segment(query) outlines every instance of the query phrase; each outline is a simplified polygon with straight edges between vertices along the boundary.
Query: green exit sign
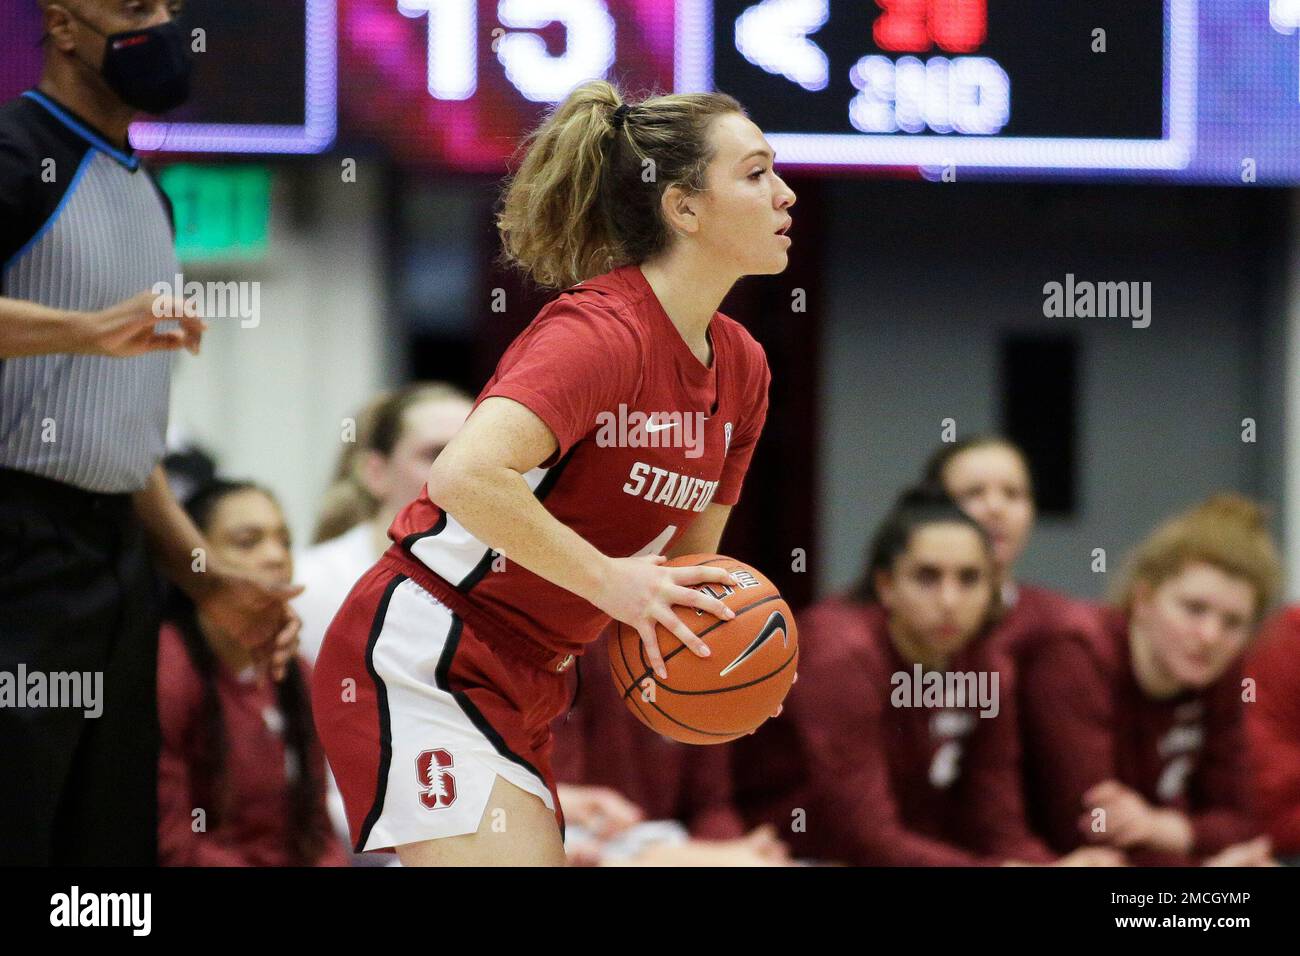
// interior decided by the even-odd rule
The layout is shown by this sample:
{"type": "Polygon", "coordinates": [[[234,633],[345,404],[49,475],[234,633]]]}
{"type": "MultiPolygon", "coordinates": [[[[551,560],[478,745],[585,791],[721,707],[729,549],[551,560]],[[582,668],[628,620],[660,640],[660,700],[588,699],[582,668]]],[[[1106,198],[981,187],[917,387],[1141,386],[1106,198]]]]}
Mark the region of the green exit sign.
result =
{"type": "Polygon", "coordinates": [[[267,252],[272,174],[269,168],[260,166],[214,166],[181,164],[168,167],[160,173],[159,179],[174,208],[177,255],[181,262],[194,262],[262,259],[267,252]]]}

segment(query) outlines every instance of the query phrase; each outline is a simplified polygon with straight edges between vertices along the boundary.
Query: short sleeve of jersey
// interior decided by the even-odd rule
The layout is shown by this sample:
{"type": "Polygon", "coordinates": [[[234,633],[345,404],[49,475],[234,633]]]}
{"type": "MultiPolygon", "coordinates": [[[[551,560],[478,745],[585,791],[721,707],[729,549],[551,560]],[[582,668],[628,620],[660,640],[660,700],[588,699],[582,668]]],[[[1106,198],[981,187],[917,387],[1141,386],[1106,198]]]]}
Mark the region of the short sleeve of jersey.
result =
{"type": "Polygon", "coordinates": [[[501,360],[496,375],[479,399],[500,395],[526,406],[548,426],[558,443],[558,450],[543,466],[553,465],[596,426],[600,412],[617,413],[620,402],[632,403],[640,384],[642,356],[638,338],[626,320],[609,310],[559,300],[513,343],[501,360]]]}
{"type": "Polygon", "coordinates": [[[767,416],[771,375],[762,347],[756,341],[748,340],[747,344],[750,354],[751,373],[747,390],[752,399],[749,415],[739,423],[725,459],[719,486],[713,501],[725,505],[734,505],[738,502],[743,482],[767,416]]]}

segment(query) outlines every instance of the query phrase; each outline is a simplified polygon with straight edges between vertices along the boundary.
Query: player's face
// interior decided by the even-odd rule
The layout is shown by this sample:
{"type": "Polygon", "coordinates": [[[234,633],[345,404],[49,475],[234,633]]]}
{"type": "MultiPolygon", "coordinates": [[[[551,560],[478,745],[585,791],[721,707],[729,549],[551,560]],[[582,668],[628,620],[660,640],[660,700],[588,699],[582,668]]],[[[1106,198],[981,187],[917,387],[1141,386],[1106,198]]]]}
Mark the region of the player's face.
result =
{"type": "Polygon", "coordinates": [[[281,583],[291,583],[293,571],[290,534],[282,513],[276,503],[260,491],[250,489],[225,495],[213,510],[205,534],[215,555],[236,569],[262,575],[281,583]]]}
{"type": "Polygon", "coordinates": [[[374,452],[369,458],[367,480],[371,491],[387,510],[402,507],[419,497],[432,465],[437,456],[464,423],[471,409],[471,404],[458,399],[440,399],[418,403],[405,411],[400,435],[388,459],[374,452]]]}
{"type": "Polygon", "coordinates": [[[1154,589],[1138,588],[1133,604],[1133,625],[1138,639],[1147,642],[1155,665],[1181,687],[1202,688],[1214,682],[1244,650],[1253,631],[1256,597],[1254,589],[1249,582],[1206,563],[1193,563],[1154,589]]]}
{"type": "Polygon", "coordinates": [[[716,118],[710,133],[715,153],[705,175],[706,189],[695,200],[700,230],[696,237],[710,257],[737,275],[778,274],[786,268],[792,239],[782,233],[792,221],[789,209],[797,201],[794,193],[773,169],[774,152],[755,123],[735,112],[716,118]]]}
{"type": "Polygon", "coordinates": [[[1000,570],[1011,571],[1024,549],[1034,518],[1034,506],[1031,495],[1029,477],[1020,456],[1006,446],[991,445],[969,449],[957,455],[947,464],[944,474],[945,487],[950,496],[985,529],[991,540],[995,559],[1000,570]]]}
{"type": "Polygon", "coordinates": [[[892,572],[877,579],[877,589],[882,603],[890,614],[891,627],[931,654],[946,657],[961,649],[977,634],[987,618],[992,601],[994,574],[990,556],[978,532],[967,525],[956,523],[933,523],[918,528],[913,534],[907,549],[895,562],[892,572]]]}

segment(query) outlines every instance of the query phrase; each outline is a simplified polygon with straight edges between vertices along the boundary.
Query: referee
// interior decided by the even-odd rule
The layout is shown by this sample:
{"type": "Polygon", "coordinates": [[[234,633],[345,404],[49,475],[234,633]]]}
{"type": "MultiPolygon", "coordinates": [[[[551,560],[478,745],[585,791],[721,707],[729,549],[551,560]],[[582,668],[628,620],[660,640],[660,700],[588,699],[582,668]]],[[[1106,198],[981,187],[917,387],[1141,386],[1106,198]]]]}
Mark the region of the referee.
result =
{"type": "Polygon", "coordinates": [[[188,93],[190,66],[185,36],[172,18],[181,5],[174,0],[40,0],[45,31],[43,75],[37,88],[0,107],[0,865],[152,865],[156,863],[158,724],[156,697],[157,618],[155,565],[189,594],[209,618],[246,645],[279,677],[296,648],[298,623],[285,602],[302,590],[261,582],[222,567],[169,491],[162,468],[172,353],[183,347],[197,354],[205,323],[188,314],[169,329],[156,329],[154,285],[178,275],[169,205],[128,144],[128,124],[139,111],[158,113],[180,105],[188,93]],[[103,688],[96,707],[81,699],[75,707],[49,693],[64,675],[85,675],[79,686],[103,688]]]}

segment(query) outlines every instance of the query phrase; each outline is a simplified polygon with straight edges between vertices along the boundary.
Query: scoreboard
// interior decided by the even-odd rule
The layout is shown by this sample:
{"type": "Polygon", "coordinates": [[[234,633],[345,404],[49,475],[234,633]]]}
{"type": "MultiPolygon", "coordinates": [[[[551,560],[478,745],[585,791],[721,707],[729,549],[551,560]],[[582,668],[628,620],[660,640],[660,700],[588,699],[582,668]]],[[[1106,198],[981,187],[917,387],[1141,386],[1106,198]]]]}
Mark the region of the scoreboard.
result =
{"type": "Polygon", "coordinates": [[[341,134],[383,141],[403,164],[495,172],[508,161],[521,137],[580,79],[605,76],[631,92],[723,90],[736,96],[770,138],[782,166],[831,170],[962,167],[964,177],[1102,178],[1235,184],[1300,183],[1300,0],[341,0],[341,134]]]}
{"type": "Polygon", "coordinates": [[[696,40],[679,65],[679,87],[696,89],[721,88],[753,107],[784,163],[841,165],[938,165],[1136,169],[1181,168],[1189,162],[1195,137],[1196,0],[866,0],[860,3],[819,0],[680,2],[678,28],[696,40]]]}
{"type": "MultiPolygon", "coordinates": [[[[720,90],[736,95],[775,145],[781,166],[829,170],[962,167],[964,177],[1105,178],[1251,185],[1300,183],[1300,0],[189,0],[181,25],[199,41],[193,102],[175,114],[134,124],[131,139],[138,149],[168,153],[310,153],[336,149],[381,149],[403,167],[500,174],[524,135],[579,82],[606,77],[631,93],[720,90]]],[[[16,95],[40,74],[39,7],[27,2],[0,4],[0,99],[16,95]]]]}

